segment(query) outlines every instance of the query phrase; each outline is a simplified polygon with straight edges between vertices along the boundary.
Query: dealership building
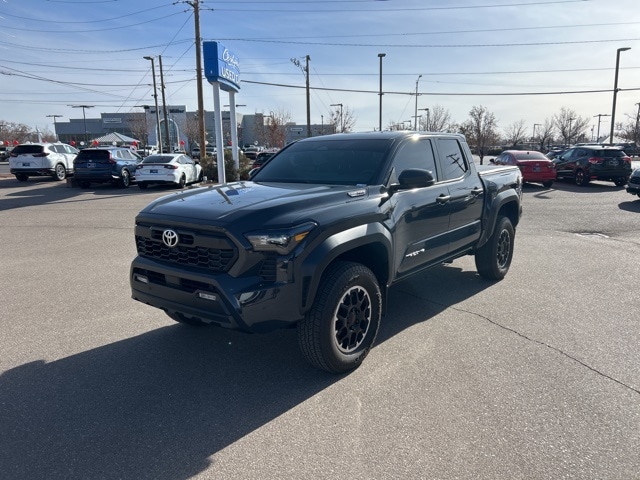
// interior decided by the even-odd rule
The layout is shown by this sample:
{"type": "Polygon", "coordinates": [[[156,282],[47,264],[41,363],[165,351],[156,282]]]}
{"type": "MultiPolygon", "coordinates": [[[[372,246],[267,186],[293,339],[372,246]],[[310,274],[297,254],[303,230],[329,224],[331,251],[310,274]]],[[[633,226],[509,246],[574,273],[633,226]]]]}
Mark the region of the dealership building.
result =
{"type": "MultiPolygon", "coordinates": [[[[54,126],[57,137],[63,143],[74,143],[78,146],[90,145],[94,139],[113,133],[117,133],[136,140],[141,145],[158,146],[158,129],[162,141],[166,145],[164,138],[168,130],[171,150],[183,150],[190,152],[192,147],[196,145],[199,138],[198,129],[198,115],[196,111],[188,111],[185,105],[172,105],[165,108],[159,107],[157,115],[155,106],[144,106],[144,112],[114,113],[101,113],[99,118],[87,118],[71,119],[65,122],[57,121],[54,126]]],[[[245,115],[236,112],[236,116],[239,146],[248,144],[272,147],[280,147],[284,145],[269,145],[269,116],[261,113],[245,115]]],[[[284,139],[284,144],[307,137],[306,125],[301,126],[294,123],[289,123],[280,127],[283,131],[280,137],[284,139]]],[[[207,143],[215,146],[215,123],[214,112],[205,111],[204,119],[207,143]]],[[[222,111],[222,127],[225,146],[231,145],[230,111],[222,111]]],[[[311,136],[317,136],[335,132],[333,125],[311,125],[311,136]]]]}

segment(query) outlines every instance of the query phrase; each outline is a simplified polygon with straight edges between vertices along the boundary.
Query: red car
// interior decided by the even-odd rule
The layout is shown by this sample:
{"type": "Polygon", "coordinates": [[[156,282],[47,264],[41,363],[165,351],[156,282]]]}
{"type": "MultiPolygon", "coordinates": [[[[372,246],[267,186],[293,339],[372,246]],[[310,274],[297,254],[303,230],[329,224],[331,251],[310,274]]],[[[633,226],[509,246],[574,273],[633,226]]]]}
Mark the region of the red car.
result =
{"type": "Polygon", "coordinates": [[[513,165],[518,166],[522,173],[524,182],[542,183],[544,187],[550,187],[557,177],[555,165],[549,158],[540,152],[536,151],[507,150],[501,153],[494,161],[495,164],[504,165],[513,165]]]}

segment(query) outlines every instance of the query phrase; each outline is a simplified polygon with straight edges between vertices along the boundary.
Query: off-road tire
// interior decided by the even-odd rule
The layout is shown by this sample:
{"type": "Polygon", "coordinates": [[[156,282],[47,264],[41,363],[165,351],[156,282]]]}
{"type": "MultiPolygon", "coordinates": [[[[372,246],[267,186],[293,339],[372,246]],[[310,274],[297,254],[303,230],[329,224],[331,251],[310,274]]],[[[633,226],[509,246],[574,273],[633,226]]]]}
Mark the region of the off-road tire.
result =
{"type": "Polygon", "coordinates": [[[351,262],[336,262],[328,267],[324,274],[312,308],[298,326],[298,338],[301,351],[308,362],[315,367],[333,373],[343,373],[357,368],[368,354],[374,343],[380,326],[382,307],[382,298],[378,281],[370,269],[360,264],[351,262]]]}
{"type": "Polygon", "coordinates": [[[475,262],[478,273],[483,277],[490,280],[502,280],[509,270],[513,255],[515,235],[515,230],[509,218],[504,216],[498,218],[495,228],[489,240],[475,252],[475,262]]]}

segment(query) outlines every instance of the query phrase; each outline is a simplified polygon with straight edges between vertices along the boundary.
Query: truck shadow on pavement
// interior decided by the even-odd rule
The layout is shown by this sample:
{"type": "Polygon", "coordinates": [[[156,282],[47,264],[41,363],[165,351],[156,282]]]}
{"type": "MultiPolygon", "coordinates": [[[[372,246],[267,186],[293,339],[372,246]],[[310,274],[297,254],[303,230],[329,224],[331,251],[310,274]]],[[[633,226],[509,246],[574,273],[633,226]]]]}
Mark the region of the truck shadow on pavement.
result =
{"type": "MultiPolygon", "coordinates": [[[[0,378],[0,470],[5,479],[88,479],[92,478],[187,479],[211,467],[213,455],[344,378],[315,370],[304,362],[298,350],[295,330],[284,330],[262,335],[250,335],[218,328],[194,328],[176,324],[50,362],[34,361],[4,372],[0,378]]],[[[401,283],[392,290],[377,345],[414,324],[427,321],[439,312],[491,285],[472,272],[462,272],[454,266],[442,266],[421,275],[417,281],[401,283]]]]}

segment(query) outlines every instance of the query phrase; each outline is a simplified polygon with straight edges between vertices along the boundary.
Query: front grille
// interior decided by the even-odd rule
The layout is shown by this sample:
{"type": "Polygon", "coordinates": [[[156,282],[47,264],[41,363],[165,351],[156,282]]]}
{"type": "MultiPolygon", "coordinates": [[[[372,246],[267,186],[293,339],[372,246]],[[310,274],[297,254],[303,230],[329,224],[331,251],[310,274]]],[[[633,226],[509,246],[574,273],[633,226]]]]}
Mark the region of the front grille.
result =
{"type": "Polygon", "coordinates": [[[164,244],[162,240],[163,227],[153,227],[137,225],[135,238],[138,255],[144,257],[171,263],[205,269],[209,272],[220,273],[227,272],[236,260],[238,256],[237,250],[231,242],[225,237],[197,231],[184,231],[180,229],[172,229],[178,233],[179,242],[177,246],[171,247],[164,244]]]}

